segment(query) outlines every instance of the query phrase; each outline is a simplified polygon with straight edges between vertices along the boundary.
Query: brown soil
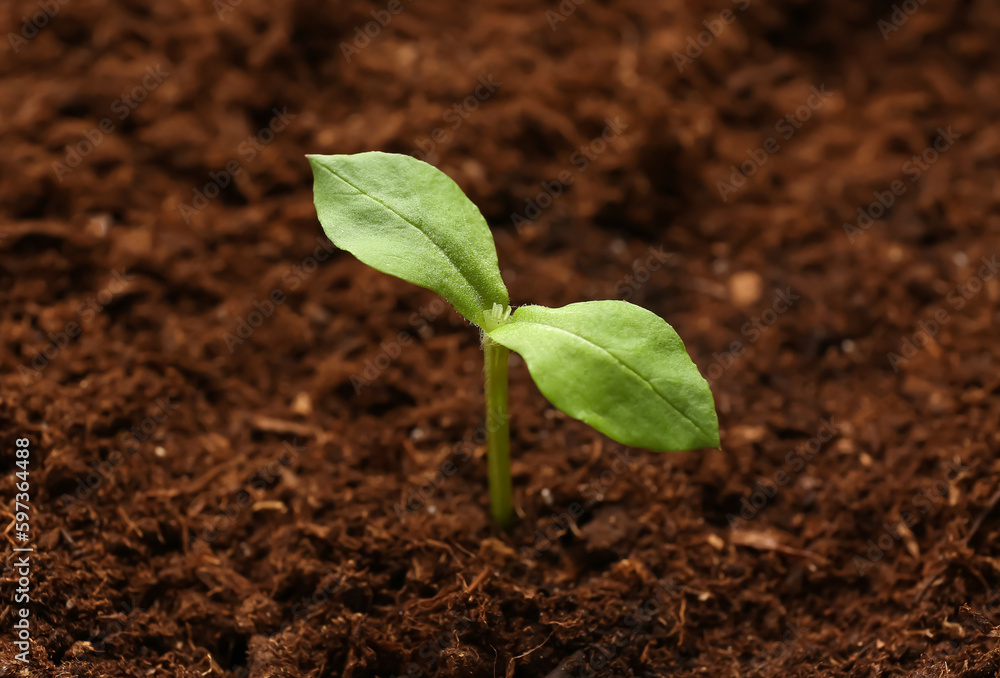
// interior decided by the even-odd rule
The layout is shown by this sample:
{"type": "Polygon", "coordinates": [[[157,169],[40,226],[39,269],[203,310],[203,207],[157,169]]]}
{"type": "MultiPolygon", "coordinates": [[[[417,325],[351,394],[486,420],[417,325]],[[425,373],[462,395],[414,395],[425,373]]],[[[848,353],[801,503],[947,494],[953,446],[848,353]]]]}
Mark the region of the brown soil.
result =
{"type": "MultiPolygon", "coordinates": [[[[390,3],[68,1],[30,41],[0,50],[0,366],[0,497],[13,518],[16,437],[31,439],[33,664],[15,662],[12,553],[4,557],[0,676],[552,676],[1000,676],[1000,508],[999,280],[981,262],[1000,255],[1000,12],[991,0],[928,0],[883,40],[893,3],[844,0],[674,1],[564,2],[565,17],[529,1],[411,3],[347,62],[341,46],[390,3]],[[556,305],[594,298],[627,298],[669,319],[712,384],[721,421],[722,449],[666,455],[623,449],[549,407],[519,362],[510,370],[518,527],[505,535],[489,525],[482,444],[481,360],[476,333],[432,295],[322,248],[305,152],[415,151],[417,143],[469,192],[493,226],[512,300],[556,305]],[[559,178],[572,179],[531,224],[516,229],[512,216],[559,178]],[[849,238],[843,225],[898,183],[891,210],[849,238]],[[704,20],[721,32],[680,73],[674,57],[705,29],[704,20]],[[767,161],[724,201],[717,185],[755,155],[767,161]],[[232,162],[241,172],[202,210],[195,195],[232,162]],[[293,116],[259,152],[245,141],[269,124],[278,109],[293,116]],[[601,134],[609,120],[625,129],[591,160],[575,153],[601,134]],[[934,145],[942,129],[961,135],[922,170],[910,159],[934,145]],[[84,158],[66,158],[73,149],[106,119],[107,129],[84,158]],[[265,320],[253,315],[276,290],[281,301],[265,320]]],[[[45,2],[11,0],[0,13],[14,36],[45,2]]]]}

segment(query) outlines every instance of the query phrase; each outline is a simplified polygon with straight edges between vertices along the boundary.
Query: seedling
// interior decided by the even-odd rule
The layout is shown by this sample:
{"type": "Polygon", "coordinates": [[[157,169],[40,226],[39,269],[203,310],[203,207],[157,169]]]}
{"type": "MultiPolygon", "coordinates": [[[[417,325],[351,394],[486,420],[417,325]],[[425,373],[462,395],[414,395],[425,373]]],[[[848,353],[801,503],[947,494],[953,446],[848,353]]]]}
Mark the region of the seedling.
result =
{"type": "Polygon", "coordinates": [[[330,241],[368,265],[440,294],[466,319],[481,329],[484,355],[489,490],[493,517],[504,528],[513,522],[508,413],[508,358],[511,350],[520,354],[539,389],[557,408],[623,444],[658,451],[674,451],[719,446],[718,423],[711,392],[673,329],[654,313],[623,301],[589,301],[557,308],[529,305],[512,310],[498,264],[498,257],[490,229],[480,212],[449,177],[430,165],[406,155],[370,152],[353,155],[309,155],[314,177],[314,197],[319,219],[330,241]]]}

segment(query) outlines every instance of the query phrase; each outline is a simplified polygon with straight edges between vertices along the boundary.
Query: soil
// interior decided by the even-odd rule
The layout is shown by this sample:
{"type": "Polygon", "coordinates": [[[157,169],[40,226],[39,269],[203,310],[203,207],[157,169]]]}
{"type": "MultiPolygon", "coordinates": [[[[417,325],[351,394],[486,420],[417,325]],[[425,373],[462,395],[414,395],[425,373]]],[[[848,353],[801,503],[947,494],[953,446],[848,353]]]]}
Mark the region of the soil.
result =
{"type": "Polygon", "coordinates": [[[0,676],[232,677],[907,676],[1000,676],[996,625],[1000,623],[1000,388],[996,259],[1000,252],[1000,10],[989,0],[906,2],[739,0],[418,3],[221,0],[212,2],[50,1],[10,0],[3,10],[8,44],[0,53],[0,425],[0,488],[6,522],[14,517],[16,438],[30,439],[32,664],[14,660],[15,530],[7,527],[0,620],[0,676]],[[712,385],[720,417],[722,448],[664,455],[622,448],[550,407],[516,359],[510,371],[517,524],[508,535],[490,525],[485,474],[481,361],[477,333],[431,293],[373,271],[321,240],[304,153],[349,153],[373,149],[417,154],[456,178],[491,223],[513,302],[555,305],[596,298],[628,298],[669,320],[712,385]]]}

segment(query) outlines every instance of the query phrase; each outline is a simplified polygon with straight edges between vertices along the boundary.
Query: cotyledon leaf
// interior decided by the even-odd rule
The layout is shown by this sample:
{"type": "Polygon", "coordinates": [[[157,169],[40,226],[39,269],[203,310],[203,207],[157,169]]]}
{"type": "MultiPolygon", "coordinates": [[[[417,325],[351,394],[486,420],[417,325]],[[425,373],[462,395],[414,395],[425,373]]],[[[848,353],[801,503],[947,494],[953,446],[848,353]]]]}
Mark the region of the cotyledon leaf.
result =
{"type": "Polygon", "coordinates": [[[435,167],[407,155],[375,152],[350,155],[307,155],[314,173],[314,199],[320,222],[332,242],[372,267],[434,291],[444,297],[470,322],[482,327],[484,311],[491,310],[496,303],[505,308],[509,303],[508,292],[501,278],[494,241],[485,219],[454,181],[435,167]]]}
{"type": "Polygon", "coordinates": [[[664,320],[646,309],[621,301],[590,301],[554,309],[540,306],[518,307],[510,321],[488,332],[493,340],[521,355],[540,390],[556,407],[623,444],[659,451],[684,450],[719,446],[718,423],[711,390],[688,355],[679,336],[664,320]]]}

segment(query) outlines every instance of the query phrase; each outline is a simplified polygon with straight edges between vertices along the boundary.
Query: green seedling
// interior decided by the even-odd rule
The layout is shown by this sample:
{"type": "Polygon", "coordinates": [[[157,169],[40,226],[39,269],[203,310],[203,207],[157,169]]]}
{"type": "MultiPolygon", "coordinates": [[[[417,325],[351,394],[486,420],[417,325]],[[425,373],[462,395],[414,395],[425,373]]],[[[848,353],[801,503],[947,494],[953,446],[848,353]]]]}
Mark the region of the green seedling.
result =
{"type": "Polygon", "coordinates": [[[508,414],[508,358],[511,350],[520,354],[539,389],[557,408],[623,444],[658,451],[676,451],[719,446],[718,424],[712,394],[675,331],[655,313],[623,301],[589,301],[556,308],[528,305],[512,311],[491,231],[479,210],[447,175],[430,165],[406,155],[370,152],[353,155],[309,155],[314,177],[314,198],[319,219],[330,241],[372,267],[440,294],[467,320],[481,329],[484,361],[489,492],[494,520],[506,529],[513,521],[508,414]]]}

